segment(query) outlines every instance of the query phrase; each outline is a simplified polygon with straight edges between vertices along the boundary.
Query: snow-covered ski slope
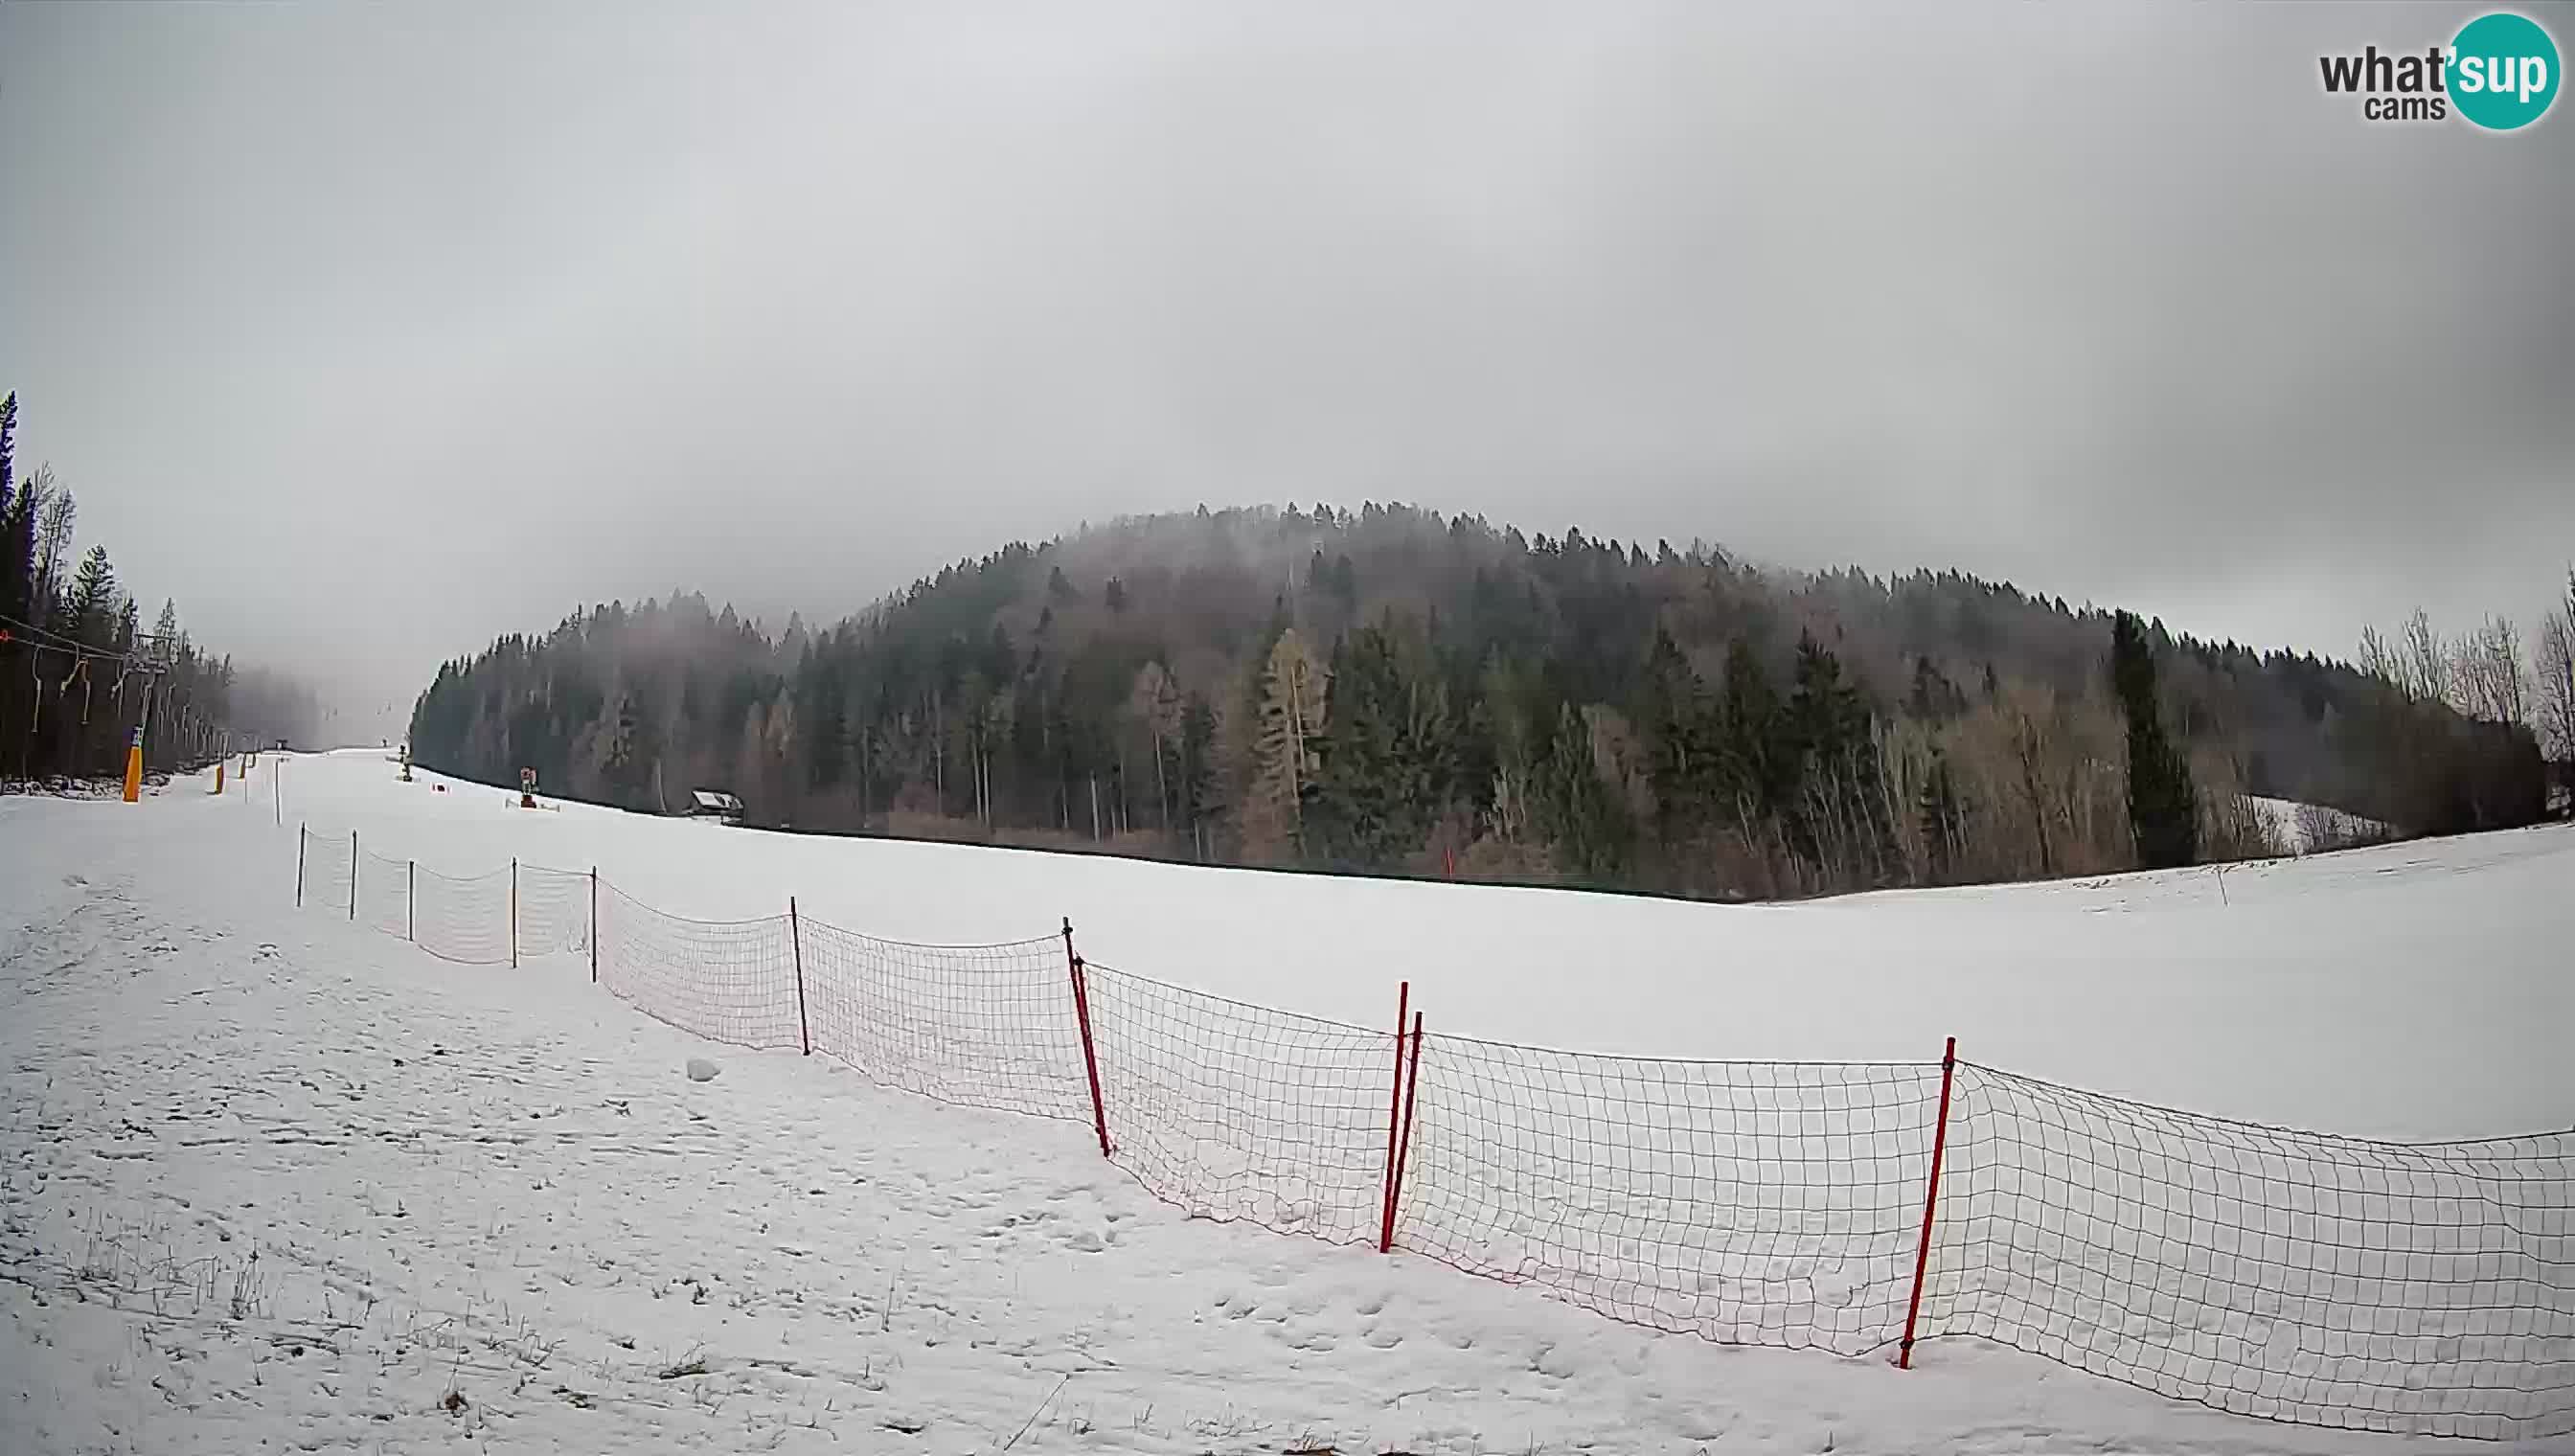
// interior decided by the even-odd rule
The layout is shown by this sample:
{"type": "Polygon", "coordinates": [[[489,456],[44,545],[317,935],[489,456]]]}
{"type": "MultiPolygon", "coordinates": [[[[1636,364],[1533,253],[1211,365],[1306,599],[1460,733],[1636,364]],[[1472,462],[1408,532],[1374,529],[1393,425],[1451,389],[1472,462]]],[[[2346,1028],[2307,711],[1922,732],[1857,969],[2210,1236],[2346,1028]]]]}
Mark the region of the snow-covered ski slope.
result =
{"type": "MultiPolygon", "coordinates": [[[[759,832],[572,804],[531,813],[504,790],[423,775],[403,785],[380,749],[287,759],[282,818],[436,870],[472,875],[519,860],[599,873],[646,905],[704,919],[782,914],[792,894],[808,915],[891,939],[950,943],[1049,935],[1069,916],[1090,958],[1215,993],[1374,1027],[1391,1020],[1397,980],[1408,978],[1434,1030],[1590,1051],[1696,1057],[1935,1061],[1948,1035],[1970,1059],[2093,1090],[2251,1120],[2403,1140],[2481,1136],[2575,1126],[2575,1061],[2559,1051],[2575,1015],[2575,829],[2565,825],[2228,867],[1943,891],[1898,891],[1795,904],[1722,906],[1557,891],[1281,874],[1026,851],[759,832]]],[[[240,816],[267,814],[278,781],[263,762],[240,816]]]]}
{"type": "Polygon", "coordinates": [[[1374,1024],[1402,975],[1445,1030],[1680,1055],[1928,1058],[1946,1031],[1986,1063],[2218,1112],[2388,1135],[2450,1136],[2565,1124],[2568,1075],[2546,1055],[2567,1019],[2563,831],[2393,848],[2230,872],[1753,908],[1272,876],[1040,855],[762,835],[580,808],[531,814],[489,787],[407,783],[377,751],[263,762],[247,797],[204,798],[185,781],[143,808],[36,800],[0,804],[8,877],[0,1042],[12,1082],[0,1195],[10,1321],[0,1339],[0,1449],[232,1449],[317,1442],[400,1451],[474,1437],[503,1448],[1276,1450],[1304,1440],[1345,1450],[2415,1450],[2440,1445],[2228,1418],[1967,1340],[1924,1345],[1913,1370],[1650,1334],[1430,1264],[1182,1219],[1101,1162],[1085,1128],[938,1106],[804,1058],[719,1053],[724,1075],[699,1085],[679,1067],[708,1048],[601,995],[563,954],[512,971],[446,967],[358,922],[289,909],[298,820],[433,872],[588,863],[643,903],[706,918],[776,914],[788,892],[817,920],[911,940],[1041,936],[1070,914],[1092,956],[1153,977],[1374,1024]]]}

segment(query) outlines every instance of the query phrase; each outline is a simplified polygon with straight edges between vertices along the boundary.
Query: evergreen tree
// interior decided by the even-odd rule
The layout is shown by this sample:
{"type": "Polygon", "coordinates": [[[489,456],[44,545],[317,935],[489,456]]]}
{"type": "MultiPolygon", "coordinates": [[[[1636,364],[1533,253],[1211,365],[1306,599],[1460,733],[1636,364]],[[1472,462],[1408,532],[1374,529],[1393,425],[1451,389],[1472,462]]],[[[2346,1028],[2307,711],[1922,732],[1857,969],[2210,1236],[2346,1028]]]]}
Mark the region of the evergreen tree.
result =
{"type": "Polygon", "coordinates": [[[1914,661],[1914,673],[1905,706],[1908,715],[1925,723],[1940,724],[1956,717],[1964,711],[1962,696],[1935,668],[1928,657],[1917,655],[1914,661]]]}
{"type": "Polygon", "coordinates": [[[1708,710],[1702,686],[1668,631],[1658,626],[1646,659],[1635,722],[1647,736],[1650,766],[1655,789],[1656,832],[1665,845],[1683,842],[1702,825],[1711,807],[1710,789],[1717,777],[1717,727],[1708,710]]]}
{"type": "Polygon", "coordinates": [[[651,777],[656,760],[647,721],[635,695],[630,692],[619,697],[614,728],[604,764],[604,779],[615,800],[629,807],[642,807],[651,786],[651,777]]]}
{"type": "Polygon", "coordinates": [[[41,624],[42,616],[31,607],[38,515],[41,505],[32,480],[16,489],[5,502],[0,502],[0,613],[29,624],[41,624]]]}
{"type": "Polygon", "coordinates": [[[1358,592],[1354,566],[1350,557],[1344,552],[1334,559],[1328,578],[1328,591],[1345,612],[1357,610],[1358,592]]]}
{"type": "Polygon", "coordinates": [[[1602,778],[1589,716],[1567,701],[1560,708],[1535,788],[1535,805],[1543,831],[1565,865],[1578,878],[1591,881],[1613,881],[1623,867],[1629,827],[1623,805],[1602,778]]]}
{"type": "Polygon", "coordinates": [[[1196,850],[1200,848],[1207,825],[1218,811],[1216,761],[1216,715],[1208,701],[1193,694],[1188,698],[1184,709],[1178,753],[1179,765],[1175,784],[1177,821],[1196,850]]]}
{"type": "Polygon", "coordinates": [[[112,651],[114,616],[117,611],[117,583],[105,546],[94,546],[82,557],[69,594],[64,600],[64,634],[101,651],[112,651]]]}
{"type": "Polygon", "coordinates": [[[1801,636],[1797,650],[1794,691],[1786,715],[1797,763],[1798,794],[1788,817],[1800,850],[1828,872],[1846,881],[1874,882],[1884,858],[1887,827],[1874,764],[1871,716],[1858,690],[1842,680],[1838,658],[1808,635],[1801,636]]]}
{"type": "Polygon", "coordinates": [[[1777,811],[1785,801],[1794,772],[1781,706],[1756,655],[1745,640],[1737,636],[1729,645],[1724,671],[1724,700],[1719,716],[1715,785],[1719,806],[1748,827],[1759,816],[1777,811]]]}
{"type": "Polygon", "coordinates": [[[2158,695],[2155,657],[2146,629],[2134,615],[2122,611],[2114,617],[2111,667],[2114,687],[2126,721],[2128,811],[2140,864],[2151,869],[2193,863],[2197,850],[2196,798],[2186,757],[2166,739],[2158,695]]]}
{"type": "Polygon", "coordinates": [[[1409,656],[1395,631],[1381,625],[1360,629],[1336,649],[1330,680],[1328,728],[1321,735],[1314,803],[1317,839],[1329,856],[1353,867],[1393,866],[1426,844],[1430,826],[1447,804],[1454,756],[1444,689],[1424,663],[1409,656]]]}
{"type": "Polygon", "coordinates": [[[1867,735],[1868,713],[1856,689],[1842,681],[1838,657],[1805,634],[1797,645],[1793,691],[1788,710],[1789,730],[1796,750],[1812,763],[1836,763],[1867,735]]]}

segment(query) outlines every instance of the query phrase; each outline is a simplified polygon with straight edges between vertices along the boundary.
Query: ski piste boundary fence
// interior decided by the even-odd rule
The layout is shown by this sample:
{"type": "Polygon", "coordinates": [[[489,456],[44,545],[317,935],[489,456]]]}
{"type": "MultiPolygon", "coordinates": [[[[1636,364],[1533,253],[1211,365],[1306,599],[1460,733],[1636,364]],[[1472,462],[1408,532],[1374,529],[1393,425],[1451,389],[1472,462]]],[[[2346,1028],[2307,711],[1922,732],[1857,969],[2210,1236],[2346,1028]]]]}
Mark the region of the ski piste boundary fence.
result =
{"type": "Polygon", "coordinates": [[[1078,951],[1073,930],[985,945],[928,945],[875,938],[800,913],[721,922],[676,916],[633,899],[597,873],[517,863],[468,877],[439,874],[299,825],[297,905],[330,910],[468,966],[579,958],[599,985],[656,1019],[718,1043],[834,1056],[876,1082],[950,1103],[1068,1121],[1153,1195],[1195,1216],[1423,1256],[1629,1323],[1724,1342],[1910,1358],[1923,1340],[1970,1335],[2178,1399],[2281,1422],[2428,1436],[2526,1440],[2575,1433],[2575,1132],[2434,1143],[2392,1143],[2264,1126],[2083,1092],[1955,1057],[1919,1063],[1690,1060],[1590,1054],[1433,1033],[1401,984],[1393,1028],[1366,1028],[1246,1003],[1109,967],[1078,951]]]}

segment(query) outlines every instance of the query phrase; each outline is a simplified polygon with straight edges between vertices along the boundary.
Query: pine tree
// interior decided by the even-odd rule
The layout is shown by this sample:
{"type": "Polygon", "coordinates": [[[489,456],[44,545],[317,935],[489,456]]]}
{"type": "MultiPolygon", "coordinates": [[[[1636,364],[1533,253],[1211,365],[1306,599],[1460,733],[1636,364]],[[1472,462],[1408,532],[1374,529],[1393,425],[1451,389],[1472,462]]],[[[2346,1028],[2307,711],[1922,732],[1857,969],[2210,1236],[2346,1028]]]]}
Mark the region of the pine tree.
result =
{"type": "Polygon", "coordinates": [[[114,613],[117,609],[117,582],[104,546],[94,546],[82,557],[71,591],[65,599],[66,634],[87,645],[106,651],[112,647],[114,613]]]}
{"type": "Polygon", "coordinates": [[[1349,556],[1344,553],[1336,556],[1330,571],[1328,589],[1331,595],[1345,611],[1356,611],[1358,592],[1354,566],[1349,556]]]}
{"type": "Polygon", "coordinates": [[[1797,793],[1789,820],[1798,850],[1835,877],[1873,880],[1884,862],[1887,833],[1883,796],[1875,790],[1875,774],[1868,758],[1872,743],[1870,715],[1858,690],[1842,681],[1837,657],[1806,634],[1798,643],[1794,690],[1786,714],[1796,763],[1797,793]]]}
{"type": "Polygon", "coordinates": [[[1906,701],[1906,711],[1909,716],[1927,723],[1939,724],[1957,716],[1964,708],[1960,693],[1935,668],[1928,657],[1917,655],[1909,695],[1906,701]]]}
{"type": "Polygon", "coordinates": [[[1702,686],[1668,631],[1658,627],[1647,655],[1636,721],[1648,738],[1658,837],[1668,846],[1685,840],[1700,826],[1710,806],[1709,789],[1716,776],[1715,725],[1710,719],[1702,686]]]}
{"type": "Polygon", "coordinates": [[[1778,698],[1750,645],[1739,636],[1730,642],[1724,672],[1724,701],[1720,711],[1714,785],[1719,804],[1749,828],[1759,816],[1776,811],[1785,801],[1795,765],[1785,743],[1784,717],[1778,698]]]}
{"type": "Polygon", "coordinates": [[[645,742],[640,711],[633,695],[629,693],[620,696],[613,731],[603,765],[603,777],[613,796],[629,803],[641,794],[649,776],[649,750],[645,742]]]}
{"type": "Polygon", "coordinates": [[[1799,639],[1788,716],[1795,748],[1812,762],[1839,760],[1865,734],[1867,715],[1856,690],[1842,681],[1837,657],[1806,634],[1799,639]]]}
{"type": "Polygon", "coordinates": [[[1445,807],[1455,761],[1444,688],[1426,663],[1405,653],[1399,636],[1387,626],[1370,626],[1351,635],[1335,650],[1328,708],[1329,728],[1322,734],[1314,797],[1316,838],[1334,855],[1362,868],[1394,864],[1426,844],[1431,824],[1445,807]]]}
{"type": "Polygon", "coordinates": [[[18,488],[0,511],[0,613],[29,624],[40,624],[43,616],[32,605],[38,516],[41,505],[32,481],[18,488]]]}
{"type": "Polygon", "coordinates": [[[1216,810],[1216,751],[1217,727],[1214,709],[1204,698],[1189,696],[1183,716],[1178,753],[1179,771],[1175,784],[1180,822],[1192,841],[1194,850],[1203,850],[1205,826],[1216,810]]]}
{"type": "Polygon", "coordinates": [[[1535,805],[1544,831],[1566,865],[1584,879],[1614,880],[1624,864],[1628,827],[1624,807],[1602,778],[1590,718],[1568,701],[1560,706],[1555,727],[1535,787],[1535,805]]]}
{"type": "Polygon", "coordinates": [[[2185,756],[2166,739],[2158,698],[2156,664],[2147,631],[2134,615],[2121,611],[2114,619],[2111,667],[2114,687],[2126,720],[2129,815],[2140,864],[2151,869],[2193,863],[2197,852],[2196,796],[2185,756]]]}

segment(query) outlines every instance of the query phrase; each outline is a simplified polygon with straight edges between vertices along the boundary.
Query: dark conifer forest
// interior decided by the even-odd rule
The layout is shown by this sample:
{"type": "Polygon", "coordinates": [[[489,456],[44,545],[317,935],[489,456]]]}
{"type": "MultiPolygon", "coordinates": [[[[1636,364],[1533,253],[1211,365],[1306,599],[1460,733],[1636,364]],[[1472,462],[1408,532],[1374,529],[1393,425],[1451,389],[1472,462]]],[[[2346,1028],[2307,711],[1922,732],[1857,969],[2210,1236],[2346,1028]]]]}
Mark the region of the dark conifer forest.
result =
{"type": "Polygon", "coordinates": [[[182,626],[175,602],[165,601],[147,627],[138,602],[119,578],[104,544],[77,551],[78,498],[43,466],[21,477],[17,462],[19,405],[14,393],[0,400],[0,786],[70,785],[116,778],[125,770],[132,731],[144,726],[146,769],[157,773],[210,758],[230,742],[290,741],[309,747],[321,716],[313,690],[287,676],[237,664],[196,645],[182,626]]]}
{"type": "Polygon", "coordinates": [[[1715,547],[1528,535],[1478,519],[1373,503],[1359,511],[1243,509],[1122,521],[957,564],[835,626],[765,629],[696,595],[583,609],[543,636],[511,636],[441,669],[412,716],[413,751],[424,766],[494,783],[535,767],[546,791],[653,812],[679,810],[697,787],[738,793],[754,825],[1100,849],[1180,859],[1761,897],[2095,872],[2270,852],[2251,794],[2329,805],[2409,835],[2523,824],[2544,813],[2546,770],[2530,728],[2477,714],[2446,686],[2467,679],[2476,642],[2445,643],[2414,622],[2442,670],[2418,681],[2377,638],[2364,666],[2199,640],[1949,571],[1897,577],[1760,570],[1715,547]]]}

